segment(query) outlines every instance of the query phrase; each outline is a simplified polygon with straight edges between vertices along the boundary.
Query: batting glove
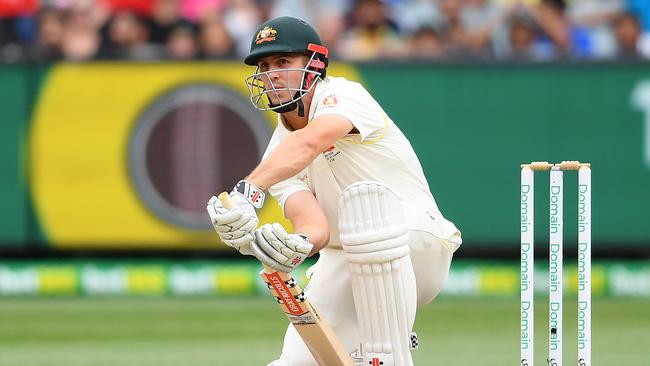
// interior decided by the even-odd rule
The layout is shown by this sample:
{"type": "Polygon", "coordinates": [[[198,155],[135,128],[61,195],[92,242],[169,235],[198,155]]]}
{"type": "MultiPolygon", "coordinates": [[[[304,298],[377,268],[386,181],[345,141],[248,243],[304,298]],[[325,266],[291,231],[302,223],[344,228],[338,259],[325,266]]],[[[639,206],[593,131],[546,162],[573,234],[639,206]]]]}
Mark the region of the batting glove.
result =
{"type": "Polygon", "coordinates": [[[311,252],[313,245],[306,236],[299,234],[290,234],[278,223],[266,224],[255,230],[255,240],[251,247],[252,252],[261,262],[277,271],[286,272],[290,272],[303,262],[311,252]]]}
{"type": "Polygon", "coordinates": [[[254,239],[254,231],[259,222],[256,212],[256,208],[261,208],[264,201],[264,192],[249,182],[241,180],[229,195],[229,199],[232,206],[230,209],[224,207],[218,197],[212,196],[208,202],[207,206],[207,210],[215,230],[221,239],[225,244],[234,248],[244,255],[253,255],[251,248],[251,244],[254,239]]]}

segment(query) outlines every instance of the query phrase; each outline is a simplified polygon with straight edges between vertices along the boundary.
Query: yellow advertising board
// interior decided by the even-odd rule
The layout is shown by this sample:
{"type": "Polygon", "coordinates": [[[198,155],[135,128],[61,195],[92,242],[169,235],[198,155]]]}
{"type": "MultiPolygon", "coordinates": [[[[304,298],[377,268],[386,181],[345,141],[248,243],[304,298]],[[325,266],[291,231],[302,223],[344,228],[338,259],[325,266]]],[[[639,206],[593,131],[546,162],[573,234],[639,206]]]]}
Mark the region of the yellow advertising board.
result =
{"type": "MultiPolygon", "coordinates": [[[[228,189],[254,167],[261,157],[275,124],[275,113],[264,114],[254,109],[248,100],[249,93],[244,80],[254,70],[234,62],[184,64],[128,63],[58,64],[51,69],[38,97],[29,134],[30,158],[29,172],[31,193],[36,215],[49,243],[60,248],[181,248],[214,247],[218,240],[212,230],[205,212],[205,204],[211,195],[228,189]]],[[[260,222],[278,221],[288,225],[275,201],[269,198],[260,213],[260,222]]],[[[336,74],[355,78],[354,69],[341,65],[336,74]]]]}

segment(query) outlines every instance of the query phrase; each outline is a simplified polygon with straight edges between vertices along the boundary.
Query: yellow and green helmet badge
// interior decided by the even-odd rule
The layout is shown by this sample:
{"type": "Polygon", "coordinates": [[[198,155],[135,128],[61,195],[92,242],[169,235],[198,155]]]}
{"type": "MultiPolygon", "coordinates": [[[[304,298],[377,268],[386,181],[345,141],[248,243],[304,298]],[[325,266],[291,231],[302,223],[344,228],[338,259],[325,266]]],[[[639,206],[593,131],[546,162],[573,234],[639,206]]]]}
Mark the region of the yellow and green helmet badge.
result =
{"type": "Polygon", "coordinates": [[[293,17],[284,16],[269,20],[260,26],[252,39],[250,53],[244,60],[247,65],[255,66],[257,61],[261,58],[268,55],[280,53],[307,53],[309,44],[322,45],[321,39],[313,27],[304,21],[293,17]]]}

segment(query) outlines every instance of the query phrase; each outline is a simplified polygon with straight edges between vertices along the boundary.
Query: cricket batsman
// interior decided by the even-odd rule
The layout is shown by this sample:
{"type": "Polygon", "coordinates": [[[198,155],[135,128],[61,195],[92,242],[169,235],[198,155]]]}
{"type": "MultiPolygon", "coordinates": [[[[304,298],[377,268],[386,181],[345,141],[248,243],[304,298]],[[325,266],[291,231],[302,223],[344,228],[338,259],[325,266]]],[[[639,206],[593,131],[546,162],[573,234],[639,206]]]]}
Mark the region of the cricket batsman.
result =
{"type": "MultiPolygon", "coordinates": [[[[327,76],[328,53],[316,31],[304,21],[290,17],[279,17],[261,24],[252,39],[250,53],[243,62],[257,69],[246,81],[252,103],[260,110],[272,110],[278,113],[278,124],[261,162],[250,174],[239,182],[230,194],[231,208],[227,210],[216,196],[210,199],[207,208],[213,224],[222,241],[245,255],[253,255],[265,265],[278,271],[290,272],[309,256],[319,253],[319,259],[308,271],[310,281],[305,295],[328,321],[349,352],[365,365],[412,366],[411,348],[418,343],[412,330],[417,308],[431,302],[441,289],[447,277],[453,254],[461,244],[461,235],[455,225],[443,217],[432,195],[418,159],[407,138],[362,85],[339,77],[327,76]],[[293,234],[277,222],[259,226],[256,210],[262,207],[267,191],[280,203],[285,216],[293,225],[293,234]]],[[[317,363],[291,324],[286,332],[281,356],[268,366],[311,366],[317,363]]]]}

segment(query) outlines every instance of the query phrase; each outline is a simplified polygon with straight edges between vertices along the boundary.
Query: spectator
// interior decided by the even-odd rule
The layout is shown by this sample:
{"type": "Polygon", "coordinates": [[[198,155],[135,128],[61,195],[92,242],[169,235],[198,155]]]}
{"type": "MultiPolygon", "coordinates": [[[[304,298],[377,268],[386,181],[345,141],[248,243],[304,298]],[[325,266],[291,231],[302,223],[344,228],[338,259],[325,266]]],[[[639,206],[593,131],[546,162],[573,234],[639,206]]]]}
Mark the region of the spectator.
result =
{"type": "Polygon", "coordinates": [[[196,31],[194,26],[188,22],[182,21],[173,26],[170,32],[166,47],[167,51],[167,57],[174,60],[190,60],[196,58],[199,52],[197,39],[196,38],[196,31]]]}
{"type": "Polygon", "coordinates": [[[179,12],[180,5],[179,4],[179,0],[155,0],[153,5],[151,17],[150,38],[150,42],[161,45],[167,43],[168,35],[175,24],[181,20],[179,12]]]}
{"type": "Polygon", "coordinates": [[[322,14],[316,14],[318,6],[317,2],[306,0],[257,0],[258,6],[265,8],[266,12],[263,19],[268,16],[269,19],[281,16],[292,16],[303,20],[311,24],[315,24],[316,22],[315,18],[322,14]]]}
{"type": "Polygon", "coordinates": [[[454,58],[475,57],[479,56],[484,58],[492,55],[492,38],[500,28],[501,8],[494,5],[491,0],[437,0],[437,7],[434,12],[433,25],[442,39],[448,56],[454,58]]]}
{"type": "Polygon", "coordinates": [[[536,38],[536,49],[535,56],[540,59],[548,59],[559,58],[568,55],[571,43],[569,22],[565,16],[565,12],[566,4],[564,0],[541,0],[539,5],[531,8],[531,13],[533,18],[541,31],[536,38]]]}
{"type": "Polygon", "coordinates": [[[509,33],[511,49],[510,59],[525,61],[536,60],[534,47],[535,33],[535,27],[533,23],[524,17],[515,17],[510,26],[510,35],[509,33]]]}
{"type": "Polygon", "coordinates": [[[55,60],[67,54],[76,59],[96,58],[96,35],[99,29],[101,57],[136,59],[155,59],[159,57],[187,58],[188,54],[207,59],[239,57],[248,53],[251,34],[263,19],[282,14],[290,14],[313,22],[319,30],[324,43],[330,50],[330,58],[362,61],[388,58],[449,59],[471,57],[509,59],[551,60],[564,57],[583,59],[597,59],[633,56],[629,49],[635,23],[626,17],[635,14],[639,30],[635,53],[650,58],[650,0],[324,0],[316,2],[308,0],[0,0],[0,59],[18,61],[28,54],[40,60],[55,60]],[[175,27],[183,21],[193,22],[191,28],[175,27]],[[624,17],[619,17],[624,9],[630,12],[624,17]],[[168,41],[173,29],[174,42],[168,41]]]}
{"type": "Polygon", "coordinates": [[[200,37],[199,39],[202,58],[209,59],[231,59],[236,57],[235,45],[230,35],[221,20],[215,17],[211,17],[204,20],[201,26],[200,37]]]}
{"type": "Polygon", "coordinates": [[[641,26],[642,32],[641,38],[639,42],[639,52],[647,58],[650,58],[650,1],[646,0],[626,0],[626,7],[628,11],[635,14],[641,26]]]}
{"type": "Polygon", "coordinates": [[[624,13],[617,17],[614,24],[617,46],[617,53],[616,55],[618,59],[629,60],[639,59],[643,57],[639,51],[639,45],[641,34],[641,28],[638,18],[632,13],[624,13]]]}
{"type": "Polygon", "coordinates": [[[251,36],[256,29],[257,25],[261,23],[260,12],[254,0],[230,0],[230,5],[225,11],[223,15],[224,23],[228,32],[233,38],[238,57],[243,57],[249,53],[250,47],[251,36]]]}
{"type": "Polygon", "coordinates": [[[330,12],[332,13],[325,14],[321,16],[316,24],[317,30],[321,38],[323,45],[328,48],[329,52],[330,58],[339,58],[339,54],[340,42],[343,36],[345,26],[343,16],[337,12],[330,12]]]}
{"type": "Polygon", "coordinates": [[[461,0],[440,0],[440,9],[442,17],[438,25],[448,54],[455,59],[471,53],[469,46],[469,36],[467,28],[463,22],[461,17],[462,9],[462,5],[461,0]]]}
{"type": "Polygon", "coordinates": [[[416,30],[411,36],[409,40],[409,57],[420,60],[434,60],[443,58],[445,54],[441,38],[437,31],[433,27],[425,25],[416,30]]]}
{"type": "Polygon", "coordinates": [[[461,19],[467,33],[466,44],[475,54],[485,57],[494,55],[498,50],[494,49],[500,45],[499,40],[506,38],[507,30],[504,24],[504,11],[503,7],[495,4],[493,0],[465,0],[465,5],[462,9],[461,14],[461,19]]]}
{"type": "Polygon", "coordinates": [[[329,18],[333,14],[344,14],[348,9],[350,0],[321,0],[317,1],[309,0],[255,0],[261,11],[261,19],[268,19],[283,16],[292,16],[303,20],[311,24],[315,24],[322,22],[322,18],[329,18]]]}
{"type": "Polygon", "coordinates": [[[259,19],[264,20],[272,19],[272,15],[275,11],[276,5],[276,0],[254,0],[257,8],[258,14],[259,19]]]}
{"type": "Polygon", "coordinates": [[[85,12],[72,12],[66,23],[63,35],[63,41],[61,46],[61,50],[64,58],[68,60],[79,61],[91,60],[97,56],[101,41],[97,29],[89,18],[85,17],[85,12]]]}
{"type": "Polygon", "coordinates": [[[351,27],[345,33],[341,42],[340,54],[342,58],[349,60],[367,60],[381,58],[403,56],[406,50],[403,45],[396,28],[395,24],[390,21],[387,15],[387,9],[383,0],[356,0],[351,13],[351,27]]]}
{"type": "Polygon", "coordinates": [[[36,60],[57,60],[63,57],[62,48],[64,37],[65,23],[65,17],[63,12],[57,9],[51,8],[45,8],[40,11],[38,18],[38,37],[37,42],[32,52],[33,56],[36,60]]]}
{"type": "Polygon", "coordinates": [[[58,2],[61,9],[69,13],[79,14],[90,25],[97,30],[106,25],[111,15],[110,10],[107,6],[103,6],[101,1],[95,2],[91,0],[70,0],[68,1],[62,0],[58,2]]]}
{"type": "Polygon", "coordinates": [[[109,23],[108,30],[109,40],[103,55],[110,58],[120,58],[136,60],[150,60],[159,58],[164,54],[158,46],[148,43],[149,35],[150,30],[146,19],[129,11],[123,11],[116,14],[109,23]]]}
{"type": "Polygon", "coordinates": [[[439,6],[439,0],[400,0],[391,2],[391,13],[393,18],[401,32],[408,34],[414,34],[421,26],[433,26],[439,24],[441,16],[439,6]]]}
{"type": "Polygon", "coordinates": [[[448,37],[452,44],[462,44],[464,35],[464,27],[461,23],[461,0],[439,0],[441,14],[442,16],[440,28],[444,29],[445,33],[445,37],[448,37]]]}
{"type": "Polygon", "coordinates": [[[538,61],[544,61],[564,58],[572,55],[576,55],[581,57],[589,55],[589,42],[584,32],[571,24],[565,13],[566,5],[564,0],[540,0],[538,5],[531,6],[520,3],[508,9],[507,16],[510,24],[517,27],[509,31],[510,50],[506,52],[505,57],[528,58],[538,61]],[[528,35],[532,30],[534,34],[533,43],[529,46],[528,35]],[[511,49],[515,45],[517,49],[511,49]],[[513,45],[513,41],[518,44],[513,45]]]}
{"type": "Polygon", "coordinates": [[[623,0],[574,0],[569,3],[568,15],[572,22],[585,30],[589,39],[590,49],[589,57],[597,59],[609,58],[613,57],[616,52],[616,42],[612,26],[614,19],[623,10],[623,0]]]}
{"type": "Polygon", "coordinates": [[[101,43],[99,35],[94,28],[91,28],[82,22],[76,21],[71,21],[66,24],[63,34],[63,41],[61,45],[61,51],[65,60],[80,61],[90,60],[96,57],[101,43]]]}

